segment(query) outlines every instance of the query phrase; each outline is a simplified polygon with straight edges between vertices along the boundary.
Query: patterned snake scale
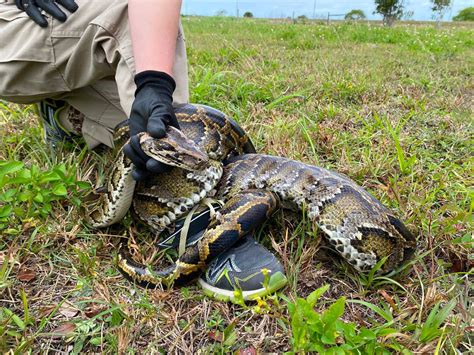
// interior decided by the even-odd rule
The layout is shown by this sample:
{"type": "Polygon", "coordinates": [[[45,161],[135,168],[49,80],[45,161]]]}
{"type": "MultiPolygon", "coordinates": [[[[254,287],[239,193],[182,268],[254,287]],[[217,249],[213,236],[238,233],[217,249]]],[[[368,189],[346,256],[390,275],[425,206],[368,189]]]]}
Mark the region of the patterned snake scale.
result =
{"type": "Polygon", "coordinates": [[[187,104],[177,108],[176,113],[182,132],[170,128],[165,138],[155,139],[144,133],[140,140],[142,148],[148,155],[173,167],[171,171],[155,176],[145,183],[136,184],[131,177],[131,163],[123,154],[121,148],[128,139],[128,127],[126,122],[117,128],[115,138],[116,150],[105,192],[88,205],[88,222],[94,227],[104,227],[120,221],[132,205],[134,214],[157,233],[173,228],[176,220],[188,214],[191,209],[208,196],[224,201],[224,207],[214,215],[201,240],[192,246],[187,247],[183,255],[171,265],[163,269],[134,262],[128,246],[121,245],[118,263],[120,271],[129,279],[144,286],[183,284],[196,278],[214,258],[228,249],[241,237],[262,225],[276,209],[283,208],[304,212],[324,233],[335,250],[355,268],[361,272],[369,270],[382,258],[388,258],[381,269],[389,271],[410,258],[416,246],[415,239],[402,222],[370,194],[347,177],[329,170],[280,157],[257,154],[248,138],[236,123],[220,112],[207,106],[187,104]]]}

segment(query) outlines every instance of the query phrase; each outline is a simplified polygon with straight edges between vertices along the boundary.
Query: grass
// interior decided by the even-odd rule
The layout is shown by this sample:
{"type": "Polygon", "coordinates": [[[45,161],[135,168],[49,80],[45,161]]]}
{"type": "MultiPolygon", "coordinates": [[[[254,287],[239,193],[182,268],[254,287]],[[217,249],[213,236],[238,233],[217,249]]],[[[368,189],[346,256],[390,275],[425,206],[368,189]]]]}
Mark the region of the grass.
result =
{"type": "Polygon", "coordinates": [[[183,23],[187,37],[192,102],[211,105],[231,115],[246,129],[259,151],[284,156],[344,172],[397,212],[418,237],[418,249],[414,260],[397,274],[360,276],[334,255],[322,238],[322,234],[298,216],[280,213],[258,236],[280,257],[290,279],[287,290],[249,305],[222,304],[205,298],[196,286],[169,290],[141,290],[123,279],[114,266],[117,246],[126,229],[137,232],[128,217],[121,226],[99,231],[89,230],[83,225],[76,202],[87,193],[92,174],[87,168],[94,156],[79,147],[67,146],[54,153],[44,146],[32,107],[0,103],[0,308],[0,352],[20,353],[57,351],[123,353],[182,352],[223,353],[238,351],[313,351],[365,353],[377,352],[440,353],[468,352],[472,347],[472,290],[468,280],[472,273],[472,173],[474,30],[466,24],[436,30],[430,25],[400,26],[390,29],[374,25],[330,24],[292,24],[280,21],[184,17],[183,23]]]}

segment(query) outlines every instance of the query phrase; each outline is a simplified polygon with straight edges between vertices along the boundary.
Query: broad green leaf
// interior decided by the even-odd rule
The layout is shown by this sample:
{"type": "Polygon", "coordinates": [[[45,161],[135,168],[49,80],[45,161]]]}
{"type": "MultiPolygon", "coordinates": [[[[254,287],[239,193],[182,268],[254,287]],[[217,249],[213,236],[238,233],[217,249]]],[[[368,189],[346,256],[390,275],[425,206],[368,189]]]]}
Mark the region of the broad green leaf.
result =
{"type": "Polygon", "coordinates": [[[340,347],[335,347],[331,348],[333,349],[335,355],[346,355],[347,353],[340,347]]]}
{"type": "Polygon", "coordinates": [[[344,333],[344,335],[348,338],[350,338],[356,336],[356,325],[353,323],[346,323],[340,320],[339,320],[337,321],[336,322],[336,328],[339,332],[344,333]]]}
{"type": "Polygon", "coordinates": [[[44,216],[48,215],[51,212],[52,208],[52,207],[50,203],[46,203],[39,209],[40,213],[44,216]]]}
{"type": "Polygon", "coordinates": [[[94,337],[96,338],[92,338],[89,342],[91,345],[96,346],[100,346],[102,343],[102,338],[100,337],[94,337]]]}
{"type": "Polygon", "coordinates": [[[14,188],[10,188],[12,189],[9,189],[2,194],[0,194],[0,201],[7,202],[12,202],[13,200],[13,198],[18,191],[18,189],[14,188]]]}
{"type": "Polygon", "coordinates": [[[341,297],[335,302],[323,313],[322,320],[325,324],[331,324],[335,326],[335,324],[336,320],[342,316],[344,312],[346,298],[345,297],[341,297]]]}
{"type": "Polygon", "coordinates": [[[30,169],[31,169],[31,173],[32,177],[37,177],[39,176],[41,172],[40,168],[36,165],[32,165],[30,169]]]}
{"type": "Polygon", "coordinates": [[[38,193],[34,198],[33,200],[38,203],[40,203],[44,202],[44,198],[42,194],[40,193],[38,193]]]}
{"type": "Polygon", "coordinates": [[[53,171],[47,173],[45,173],[42,175],[39,181],[40,184],[43,184],[49,182],[57,181],[61,181],[62,180],[58,173],[53,171]]]}
{"type": "Polygon", "coordinates": [[[24,163],[19,161],[4,161],[0,162],[0,176],[5,176],[3,175],[11,174],[20,170],[24,167],[24,163]]]}
{"type": "Polygon", "coordinates": [[[371,330],[366,328],[362,328],[359,333],[359,337],[360,337],[365,340],[372,340],[376,339],[376,334],[371,330]]]}
{"type": "Polygon", "coordinates": [[[26,210],[21,207],[17,207],[19,206],[13,208],[13,211],[16,216],[20,217],[21,218],[26,216],[24,215],[28,212],[26,210]]]}
{"type": "MultiPolygon", "coordinates": [[[[13,178],[8,180],[7,184],[11,185],[15,185],[24,184],[22,185],[29,184],[31,181],[31,177],[27,177],[19,176],[17,174],[17,176],[13,178]]],[[[26,175],[28,174],[23,174],[26,175]]]]}
{"type": "Polygon", "coordinates": [[[345,302],[345,297],[340,297],[337,301],[330,305],[330,306],[322,315],[321,319],[324,325],[324,332],[322,340],[325,344],[335,344],[335,341],[338,334],[336,330],[336,321],[341,317],[344,312],[345,302]]]}
{"type": "Polygon", "coordinates": [[[338,334],[335,330],[334,327],[335,326],[330,326],[325,331],[321,338],[321,340],[324,344],[328,345],[332,345],[336,344],[336,338],[338,334]]]}
{"type": "Polygon", "coordinates": [[[312,292],[307,298],[308,303],[312,306],[310,307],[314,307],[316,303],[323,294],[328,290],[330,286],[328,285],[329,284],[325,285],[312,292]]]}
{"type": "Polygon", "coordinates": [[[18,199],[19,201],[24,202],[31,200],[33,197],[33,192],[31,191],[25,191],[20,193],[19,192],[18,199]]]}
{"type": "Polygon", "coordinates": [[[67,172],[66,165],[63,163],[54,168],[54,170],[62,179],[66,179],[67,172]]]}
{"type": "Polygon", "coordinates": [[[65,186],[66,185],[60,184],[54,186],[52,191],[53,193],[54,194],[58,196],[66,196],[67,194],[67,190],[65,186]]]}
{"type": "Polygon", "coordinates": [[[31,179],[32,175],[30,170],[28,169],[23,169],[17,173],[13,178],[8,181],[9,184],[25,184],[31,182],[31,179]]]}
{"type": "Polygon", "coordinates": [[[10,205],[6,205],[2,207],[0,207],[0,218],[4,218],[10,216],[13,210],[13,207],[10,205]]]}
{"type": "Polygon", "coordinates": [[[80,189],[87,190],[91,188],[91,184],[89,182],[83,181],[79,181],[77,182],[76,183],[76,184],[80,189]]]}

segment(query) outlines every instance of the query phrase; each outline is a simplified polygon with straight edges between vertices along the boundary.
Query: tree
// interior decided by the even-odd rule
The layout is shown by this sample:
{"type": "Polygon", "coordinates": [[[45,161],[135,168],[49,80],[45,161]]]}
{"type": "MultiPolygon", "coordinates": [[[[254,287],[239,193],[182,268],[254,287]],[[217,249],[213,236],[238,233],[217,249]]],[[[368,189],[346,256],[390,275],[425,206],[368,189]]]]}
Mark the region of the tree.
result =
{"type": "Polygon", "coordinates": [[[355,21],[359,20],[366,19],[366,16],[363,10],[357,9],[353,9],[355,10],[352,10],[345,15],[345,20],[355,20],[355,21]]]}
{"type": "Polygon", "coordinates": [[[451,4],[451,0],[431,0],[432,4],[433,4],[432,11],[436,13],[436,17],[437,27],[439,27],[440,23],[444,16],[447,10],[450,6],[451,4]]]}
{"type": "Polygon", "coordinates": [[[303,23],[306,23],[308,19],[309,18],[305,15],[299,15],[297,18],[297,20],[303,23]]]}
{"type": "Polygon", "coordinates": [[[375,0],[376,9],[373,13],[380,13],[383,17],[383,21],[384,25],[392,26],[394,21],[401,18],[403,14],[404,2],[403,0],[375,0]]]}
{"type": "Polygon", "coordinates": [[[474,7],[469,7],[462,10],[454,17],[453,18],[454,21],[474,21],[474,7]]]}
{"type": "Polygon", "coordinates": [[[408,21],[413,20],[414,15],[414,11],[412,10],[404,10],[401,19],[405,21],[408,21]]]}
{"type": "Polygon", "coordinates": [[[248,11],[244,13],[243,16],[245,18],[253,18],[253,13],[248,11]]]}

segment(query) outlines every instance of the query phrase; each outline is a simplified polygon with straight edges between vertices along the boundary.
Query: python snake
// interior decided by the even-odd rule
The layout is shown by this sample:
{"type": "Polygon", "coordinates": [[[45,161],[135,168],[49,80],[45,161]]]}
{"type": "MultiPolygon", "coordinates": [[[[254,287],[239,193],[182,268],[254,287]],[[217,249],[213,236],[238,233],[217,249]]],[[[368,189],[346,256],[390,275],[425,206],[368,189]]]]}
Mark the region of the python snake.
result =
{"type": "Polygon", "coordinates": [[[224,202],[223,208],[215,214],[199,242],[186,248],[184,253],[171,265],[163,269],[141,264],[133,260],[128,247],[122,246],[119,253],[118,267],[126,277],[143,286],[182,284],[197,278],[212,260],[229,248],[241,237],[262,225],[278,207],[304,212],[324,233],[337,252],[359,271],[368,271],[382,258],[387,258],[381,269],[388,271],[398,266],[411,256],[416,245],[415,238],[400,220],[371,195],[346,176],[326,169],[279,157],[257,154],[248,138],[236,123],[220,112],[207,106],[187,104],[176,108],[176,114],[182,132],[170,127],[165,138],[155,139],[144,133],[140,138],[141,148],[150,156],[173,167],[170,171],[156,175],[144,183],[135,184],[131,176],[131,163],[121,151],[128,138],[128,124],[121,124],[115,131],[115,154],[105,191],[88,206],[88,223],[94,227],[105,227],[121,220],[131,205],[135,215],[157,233],[173,227],[176,220],[188,214],[191,209],[207,197],[213,197],[224,202]]]}

